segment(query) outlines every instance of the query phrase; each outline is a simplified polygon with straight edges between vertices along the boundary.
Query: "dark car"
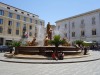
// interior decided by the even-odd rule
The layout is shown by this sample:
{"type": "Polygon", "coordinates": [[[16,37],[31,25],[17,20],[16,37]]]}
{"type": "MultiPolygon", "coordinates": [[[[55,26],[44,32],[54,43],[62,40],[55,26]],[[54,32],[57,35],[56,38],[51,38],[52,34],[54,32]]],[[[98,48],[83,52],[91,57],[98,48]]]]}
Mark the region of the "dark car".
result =
{"type": "Polygon", "coordinates": [[[6,45],[0,45],[0,52],[8,52],[14,49],[11,48],[13,47],[10,47],[6,45]]]}

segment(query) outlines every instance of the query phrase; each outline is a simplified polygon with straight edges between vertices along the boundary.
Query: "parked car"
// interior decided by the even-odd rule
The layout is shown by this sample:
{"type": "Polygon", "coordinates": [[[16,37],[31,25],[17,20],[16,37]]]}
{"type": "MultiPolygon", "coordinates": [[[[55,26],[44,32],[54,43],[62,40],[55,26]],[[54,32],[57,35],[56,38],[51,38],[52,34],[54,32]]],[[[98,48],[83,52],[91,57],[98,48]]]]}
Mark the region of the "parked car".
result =
{"type": "Polygon", "coordinates": [[[13,48],[6,45],[0,45],[0,52],[11,52],[9,51],[13,50],[13,48]]]}

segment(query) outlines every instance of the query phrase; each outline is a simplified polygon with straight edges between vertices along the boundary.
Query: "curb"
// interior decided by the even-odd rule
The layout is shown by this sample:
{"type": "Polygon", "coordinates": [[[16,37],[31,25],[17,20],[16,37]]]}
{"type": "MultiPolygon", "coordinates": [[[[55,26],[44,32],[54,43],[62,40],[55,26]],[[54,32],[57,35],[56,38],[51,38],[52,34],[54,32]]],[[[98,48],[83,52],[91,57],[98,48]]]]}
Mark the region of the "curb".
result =
{"type": "MultiPolygon", "coordinates": [[[[64,61],[63,60],[52,60],[50,61],[49,59],[48,60],[46,59],[45,60],[44,59],[41,61],[41,59],[39,59],[37,60],[35,59],[33,61],[25,61],[25,59],[24,60],[19,59],[19,60],[12,60],[12,57],[11,60],[8,59],[5,59],[6,58],[0,59],[0,61],[2,61],[2,62],[11,62],[11,63],[26,63],[26,64],[66,64],[66,63],[82,63],[82,62],[92,62],[92,61],[97,61],[97,60],[100,60],[100,56],[97,57],[94,57],[95,56],[98,55],[95,53],[93,57],[91,57],[92,55],[86,55],[82,57],[65,58],[64,61]],[[77,58],[84,58],[84,57],[87,57],[90,56],[88,59],[86,58],[86,59],[81,59],[81,60],[77,58]],[[74,61],[73,59],[75,59],[74,61]],[[67,60],[68,59],[68,61],[67,60]],[[70,59],[72,59],[70,60],[70,59]],[[35,61],[36,60],[36,61],[35,61]],[[45,61],[46,60],[46,61],[45,61]]],[[[5,57],[3,55],[1,57],[5,57]]]]}
{"type": "Polygon", "coordinates": [[[11,61],[7,60],[0,60],[0,61],[5,62],[18,63],[33,64],[59,64],[72,63],[76,63],[89,62],[100,60],[100,58],[96,58],[98,59],[85,60],[77,61],[66,61],[68,62],[64,61],[66,62],[62,61],[62,63],[60,60],[56,60],[52,62],[29,62],[17,61],[13,61],[9,60],[11,61]]]}

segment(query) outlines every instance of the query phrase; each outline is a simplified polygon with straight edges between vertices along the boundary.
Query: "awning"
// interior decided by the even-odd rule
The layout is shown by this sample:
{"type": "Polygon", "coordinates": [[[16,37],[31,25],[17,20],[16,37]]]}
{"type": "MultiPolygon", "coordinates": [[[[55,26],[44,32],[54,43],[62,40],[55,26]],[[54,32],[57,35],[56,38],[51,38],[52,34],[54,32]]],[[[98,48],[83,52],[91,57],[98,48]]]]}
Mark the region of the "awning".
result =
{"type": "Polygon", "coordinates": [[[85,43],[94,43],[91,41],[82,41],[85,43]]]}

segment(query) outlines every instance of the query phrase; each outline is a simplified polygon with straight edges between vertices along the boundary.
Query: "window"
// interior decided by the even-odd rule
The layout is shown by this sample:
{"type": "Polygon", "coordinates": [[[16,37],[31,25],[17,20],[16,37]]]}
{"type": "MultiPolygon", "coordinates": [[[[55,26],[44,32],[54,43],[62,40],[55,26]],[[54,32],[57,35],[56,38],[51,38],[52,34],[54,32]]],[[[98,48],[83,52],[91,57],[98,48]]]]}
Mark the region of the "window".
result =
{"type": "Polygon", "coordinates": [[[28,16],[30,15],[28,14],[27,14],[28,16]]]}
{"type": "Polygon", "coordinates": [[[16,22],[16,27],[20,27],[20,23],[18,22],[16,22]]]}
{"type": "Polygon", "coordinates": [[[85,19],[81,20],[81,24],[84,25],[84,20],[85,19]]]}
{"type": "Polygon", "coordinates": [[[32,32],[29,32],[29,36],[32,36],[32,32]]]}
{"type": "Polygon", "coordinates": [[[92,24],[96,24],[95,19],[95,17],[93,17],[92,20],[92,24]]]}
{"type": "Polygon", "coordinates": [[[84,37],[85,33],[84,31],[81,31],[81,36],[84,37]]]}
{"type": "Polygon", "coordinates": [[[60,26],[58,26],[58,31],[60,28],[60,26]]]}
{"type": "Polygon", "coordinates": [[[23,27],[27,28],[26,27],[26,25],[25,23],[23,27]]]}
{"type": "Polygon", "coordinates": [[[35,31],[37,31],[37,27],[35,27],[35,31]]]}
{"type": "Polygon", "coordinates": [[[16,30],[16,35],[19,35],[19,30],[16,30]]]}
{"type": "Polygon", "coordinates": [[[75,24],[76,23],[72,22],[72,28],[75,28],[75,24]]]}
{"type": "Polygon", "coordinates": [[[35,37],[37,37],[37,27],[35,27],[35,37]]]}
{"type": "Polygon", "coordinates": [[[12,25],[12,21],[8,21],[8,25],[11,26],[12,25]]]}
{"type": "Polygon", "coordinates": [[[24,17],[24,21],[26,21],[26,17],[24,17]]]}
{"type": "Polygon", "coordinates": [[[30,31],[32,28],[31,24],[29,27],[30,31]]]}
{"type": "Polygon", "coordinates": [[[23,27],[23,31],[26,31],[26,24],[24,24],[23,27]]]}
{"type": "Polygon", "coordinates": [[[39,23],[37,22],[39,21],[35,20],[35,24],[39,23]]]}
{"type": "Polygon", "coordinates": [[[92,31],[92,35],[96,35],[96,29],[93,29],[92,31]]]}
{"type": "Polygon", "coordinates": [[[20,12],[23,14],[24,14],[24,12],[20,12]]]}
{"type": "Polygon", "coordinates": [[[83,28],[85,27],[84,19],[82,19],[81,22],[80,27],[83,28]]]}
{"type": "Polygon", "coordinates": [[[0,10],[0,15],[4,15],[4,10],[0,10]]]}
{"type": "Polygon", "coordinates": [[[13,16],[13,14],[9,12],[9,13],[8,17],[12,18],[13,16]]]}
{"type": "Polygon", "coordinates": [[[8,30],[8,34],[11,34],[11,31],[13,30],[9,29],[8,30]]]}
{"type": "Polygon", "coordinates": [[[72,32],[72,37],[75,37],[75,32],[72,32]]]}
{"type": "Polygon", "coordinates": [[[15,11],[17,12],[16,8],[15,11]]]}
{"type": "Polygon", "coordinates": [[[17,15],[17,19],[20,20],[20,15],[17,15]]]}
{"type": "Polygon", "coordinates": [[[65,28],[67,28],[67,24],[65,24],[65,28]]]}
{"type": "Polygon", "coordinates": [[[7,7],[7,9],[10,9],[10,7],[7,7]]]}
{"type": "Polygon", "coordinates": [[[3,28],[1,26],[0,28],[0,33],[4,32],[3,31],[3,28]]]}
{"type": "Polygon", "coordinates": [[[64,37],[67,37],[67,33],[63,34],[66,36],[64,37]]]}
{"type": "Polygon", "coordinates": [[[30,23],[32,23],[32,19],[30,17],[30,23]]]}
{"type": "Polygon", "coordinates": [[[42,25],[42,22],[40,20],[40,25],[42,25]]]}
{"type": "Polygon", "coordinates": [[[3,19],[0,19],[0,24],[3,24],[3,19]]]}

